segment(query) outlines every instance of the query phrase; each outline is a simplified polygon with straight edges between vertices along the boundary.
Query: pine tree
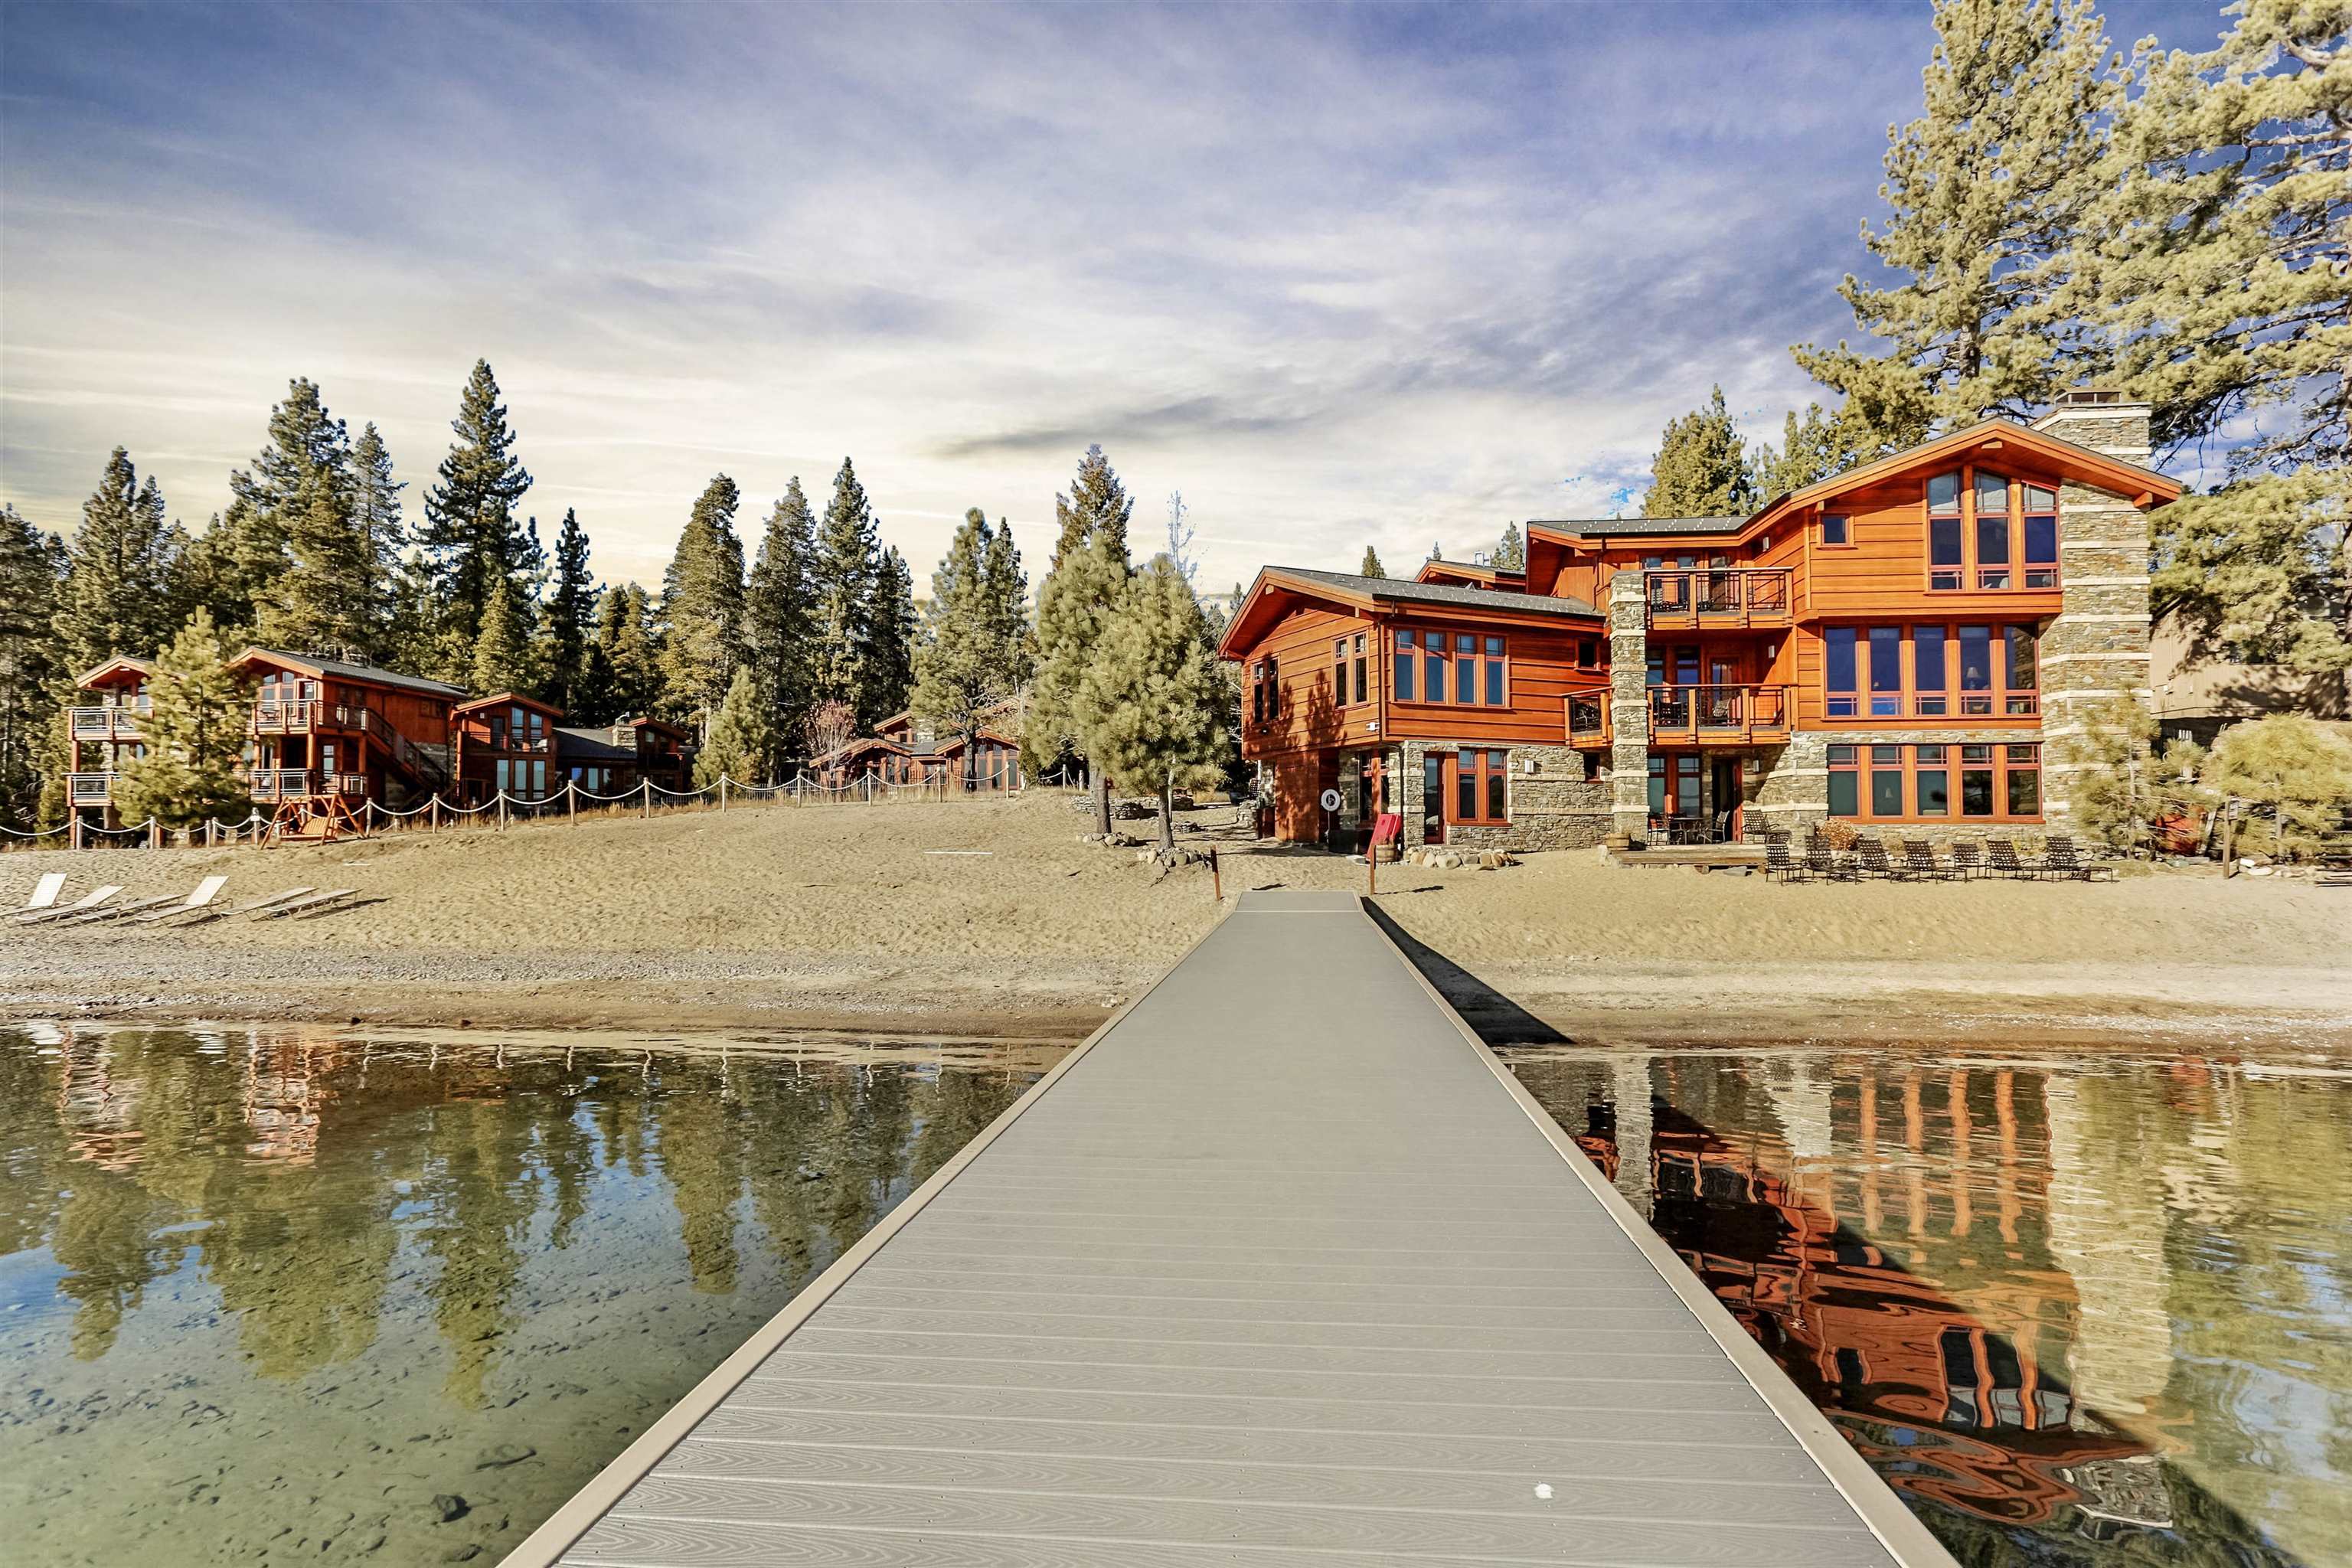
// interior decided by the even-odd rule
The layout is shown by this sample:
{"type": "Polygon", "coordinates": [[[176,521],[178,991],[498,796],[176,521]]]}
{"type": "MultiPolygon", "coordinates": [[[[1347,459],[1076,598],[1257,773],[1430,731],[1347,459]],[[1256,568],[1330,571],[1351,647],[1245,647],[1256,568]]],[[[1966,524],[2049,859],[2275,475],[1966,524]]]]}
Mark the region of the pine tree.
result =
{"type": "Polygon", "coordinates": [[[1744,515],[1755,505],[1755,488],[1742,441],[1727,411],[1721,387],[1714,386],[1708,405],[1667,423],[1654,464],[1652,481],[1643,501],[1643,516],[1654,518],[1692,518],[1744,515]]]}
{"type": "Polygon", "coordinates": [[[1801,418],[1792,410],[1785,416],[1782,444],[1778,447],[1759,442],[1751,463],[1759,502],[1776,498],[1842,473],[1877,453],[1866,433],[1858,432],[1843,414],[1826,414],[1818,402],[1812,402],[1801,418]]]}
{"type": "Polygon", "coordinates": [[[2277,660],[2315,672],[2352,665],[2352,112],[2343,81],[2352,61],[2343,5],[2243,0],[2218,48],[2196,56],[2143,47],[2132,64],[2139,90],[2120,116],[2079,247],[2072,306],[2104,325],[2116,384],[2150,401],[2153,440],[2160,452],[2218,437],[2231,443],[2224,488],[2158,510],[2157,606],[2191,626],[2200,655],[2277,660]]]}
{"type": "Polygon", "coordinates": [[[663,691],[662,639],[648,594],[638,584],[631,583],[608,594],[608,600],[617,595],[609,657],[615,718],[651,713],[663,691]]]}
{"type": "Polygon", "coordinates": [[[482,616],[467,684],[474,697],[484,697],[506,692],[532,693],[536,686],[530,654],[530,637],[523,608],[523,596],[511,580],[501,579],[493,588],[482,616]]]}
{"type": "Polygon", "coordinates": [[[537,661],[543,671],[543,698],[571,714],[582,696],[596,609],[596,591],[590,567],[590,543],[572,510],[568,508],[559,532],[554,555],[554,578],[544,608],[541,631],[542,646],[537,661]]]}
{"type": "Polygon", "coordinates": [[[1374,547],[1366,545],[1359,574],[1368,578],[1385,578],[1387,574],[1374,547]]]}
{"type": "Polygon", "coordinates": [[[198,608],[157,658],[149,689],[152,708],[142,720],[142,749],[123,764],[115,786],[116,804],[127,820],[158,819],[167,829],[189,828],[211,817],[242,821],[253,805],[236,772],[246,740],[248,689],[226,667],[229,656],[207,611],[198,608]]]}
{"type": "Polygon", "coordinates": [[[484,611],[499,583],[536,572],[543,563],[535,539],[514,524],[515,507],[532,481],[512,451],[516,440],[488,362],[478,360],[461,396],[460,411],[451,426],[457,438],[439,466],[437,481],[425,494],[425,521],[418,538],[433,574],[442,629],[470,644],[479,632],[484,611]]]}
{"type": "Polygon", "coordinates": [[[54,692],[60,681],[51,623],[58,611],[68,556],[61,541],[26,522],[10,505],[0,505],[0,822],[21,830],[35,816],[39,793],[39,764],[48,723],[58,710],[54,692]]]}
{"type": "Polygon", "coordinates": [[[861,724],[868,727],[908,707],[914,680],[914,647],[919,626],[910,570],[894,547],[886,549],[875,577],[874,603],[867,615],[872,635],[866,707],[860,714],[861,724]]]}
{"type": "Polygon", "coordinates": [[[1524,538],[1516,521],[1507,521],[1491,563],[1499,571],[1524,572],[1526,568],[1526,551],[1524,538]]]}
{"type": "Polygon", "coordinates": [[[110,458],[99,488],[83,507],[83,521],[71,547],[67,578],[53,619],[58,700],[69,700],[73,681],[82,673],[119,655],[152,658],[178,626],[173,581],[185,548],[184,533],[167,521],[165,501],[152,476],[142,485],[125,449],[117,447],[110,458]]]}
{"type": "Polygon", "coordinates": [[[812,649],[816,611],[813,581],[816,525],[798,477],[794,475],[767,519],[745,593],[743,634],[746,659],[760,685],[778,752],[763,760],[772,777],[777,773],[809,707],[812,649]]]}
{"type": "Polygon", "coordinates": [[[977,757],[976,737],[990,709],[1013,689],[1003,623],[993,603],[989,564],[996,540],[982,510],[970,508],[933,576],[925,628],[915,656],[916,680],[909,704],[915,715],[931,721],[940,734],[966,741],[967,782],[977,757]]]}
{"type": "Polygon", "coordinates": [[[1128,580],[1119,603],[1108,619],[1093,658],[1078,683],[1073,711],[1089,763],[1129,792],[1155,794],[1160,804],[1160,846],[1173,848],[1172,788],[1220,772],[1232,742],[1224,726],[1224,687],[1197,598],[1164,553],[1128,580]]]}
{"type": "Polygon", "coordinates": [[[870,621],[880,560],[876,527],[866,495],[846,457],[835,479],[832,498],[818,531],[812,575],[815,606],[814,647],[810,673],[810,694],[813,701],[847,701],[863,721],[892,710],[874,708],[868,690],[874,681],[875,630],[870,621]]]}
{"type": "Polygon", "coordinates": [[[714,477],[696,501],[666,575],[660,613],[667,632],[662,656],[665,708],[679,716],[701,713],[706,730],[743,658],[744,579],[742,545],[733,524],[740,493],[731,479],[722,474],[714,477]]]}
{"type": "MultiPolygon", "coordinates": [[[[1034,776],[1066,767],[1083,752],[1077,710],[1078,688],[1108,618],[1124,599],[1131,569],[1127,552],[1127,527],[1132,506],[1098,446],[1091,446],[1081,461],[1070,493],[1055,498],[1059,532],[1052,567],[1039,589],[1036,634],[1037,668],[1023,737],[1024,763],[1034,776]]],[[[1092,766],[1097,834],[1110,832],[1108,773],[1092,766]]]]}
{"type": "Polygon", "coordinates": [[[723,776],[740,785],[768,783],[767,761],[778,749],[764,699],[752,671],[746,666],[737,669],[695,761],[695,781],[698,787],[714,788],[723,776]]]}
{"type": "Polygon", "coordinates": [[[1924,77],[1926,115],[1899,131],[1890,126],[1882,196],[1892,211],[1881,230],[1863,229],[1863,241],[1883,265],[1908,280],[1883,289],[1849,275],[1840,288],[1862,329],[1894,344],[1886,354],[1802,345],[1792,352],[1807,373],[1846,395],[1845,411],[1874,455],[1914,444],[1934,428],[1963,426],[1991,411],[2022,417],[2053,399],[2083,368],[2085,345],[2065,306],[2071,235],[2097,188],[2098,127],[2116,104],[2121,86],[2103,65],[2108,44],[2088,0],[1936,0],[1937,46],[1924,77]]]}
{"type": "Polygon", "coordinates": [[[991,635],[1002,651],[1007,690],[1017,690],[1032,680],[1035,664],[1035,641],[1027,609],[1028,582],[1008,520],[1002,517],[988,544],[983,567],[986,586],[983,597],[991,635]]]}
{"type": "Polygon", "coordinates": [[[355,578],[364,582],[365,546],[352,540],[355,481],[345,426],[327,411],[316,384],[297,377],[269,416],[265,444],[250,467],[230,474],[231,505],[197,542],[191,563],[195,599],[210,609],[225,637],[250,636],[306,648],[357,639],[347,636],[355,578]]]}
{"type": "Polygon", "coordinates": [[[400,647],[404,633],[395,621],[404,607],[401,582],[408,540],[399,496],[406,482],[395,479],[391,457],[374,424],[366,423],[352,448],[352,514],[370,562],[366,616],[371,632],[365,646],[371,657],[387,660],[400,647]]]}

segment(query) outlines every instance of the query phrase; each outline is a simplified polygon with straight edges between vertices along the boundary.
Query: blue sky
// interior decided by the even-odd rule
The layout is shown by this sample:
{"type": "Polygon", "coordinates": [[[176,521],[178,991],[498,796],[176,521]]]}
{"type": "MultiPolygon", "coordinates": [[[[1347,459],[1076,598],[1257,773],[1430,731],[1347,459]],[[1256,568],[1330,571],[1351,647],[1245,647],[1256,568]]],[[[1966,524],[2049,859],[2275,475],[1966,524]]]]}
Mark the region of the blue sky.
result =
{"type": "MultiPolygon", "coordinates": [[[[505,391],[544,534],[575,506],[606,577],[656,579],[697,492],[721,469],[744,488],[746,532],[794,473],[818,500],[846,452],[921,582],[967,505],[1010,517],[1035,572],[1051,542],[1052,497],[1097,439],[1138,496],[1138,542],[1158,538],[1169,491],[1184,491],[1209,584],[1240,580],[1267,561],[1349,567],[1369,542],[1395,567],[1488,546],[1507,519],[1606,513],[1640,482],[1661,426],[1717,383],[1758,436],[1811,395],[1786,346],[1853,333],[1835,282],[1864,266],[1887,123],[1914,117],[1932,37],[1926,5],[935,6],[133,6],[0,5],[0,494],[43,525],[69,531],[109,448],[124,444],[192,527],[220,507],[290,376],[310,375],[338,416],[379,424],[417,505],[473,359],[488,357],[505,391]]],[[[2218,5],[2110,5],[2110,34],[2202,48],[2222,27],[2218,5]]]]}

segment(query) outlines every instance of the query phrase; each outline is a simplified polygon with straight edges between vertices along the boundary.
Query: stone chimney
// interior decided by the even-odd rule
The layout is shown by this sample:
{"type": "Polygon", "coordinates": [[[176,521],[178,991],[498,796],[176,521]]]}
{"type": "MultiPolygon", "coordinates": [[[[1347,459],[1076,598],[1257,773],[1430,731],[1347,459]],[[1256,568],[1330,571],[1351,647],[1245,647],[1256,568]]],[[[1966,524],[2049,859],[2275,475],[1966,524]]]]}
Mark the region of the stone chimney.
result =
{"type": "Polygon", "coordinates": [[[2033,421],[2031,427],[2117,459],[2141,467],[2151,467],[2150,404],[2131,399],[2113,389],[2085,386],[2063,393],[2050,410],[2033,421]]]}

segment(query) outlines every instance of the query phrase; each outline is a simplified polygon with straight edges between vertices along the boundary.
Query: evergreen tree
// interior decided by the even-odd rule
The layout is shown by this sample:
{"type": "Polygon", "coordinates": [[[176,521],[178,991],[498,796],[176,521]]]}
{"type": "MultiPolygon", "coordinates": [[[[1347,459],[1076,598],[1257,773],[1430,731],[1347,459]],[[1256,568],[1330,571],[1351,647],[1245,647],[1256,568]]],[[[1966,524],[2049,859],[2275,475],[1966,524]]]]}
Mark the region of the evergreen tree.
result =
{"type": "Polygon", "coordinates": [[[542,696],[570,715],[582,697],[596,610],[596,590],[591,572],[589,539],[577,522],[575,511],[568,507],[556,542],[554,576],[541,623],[542,646],[538,661],[544,674],[542,696]]]}
{"type": "Polygon", "coordinates": [[[875,708],[869,692],[874,680],[875,629],[871,621],[880,563],[876,526],[866,493],[845,457],[819,530],[812,574],[815,611],[809,690],[813,701],[838,700],[850,704],[863,721],[893,710],[875,708]]]}
{"type": "Polygon", "coordinates": [[[1829,415],[1814,401],[1801,418],[1793,410],[1785,416],[1782,444],[1777,448],[1767,443],[1758,443],[1752,465],[1759,503],[1776,498],[1839,474],[1876,454],[1866,433],[1857,431],[1843,413],[1829,415]]]}
{"type": "Polygon", "coordinates": [[[399,497],[406,483],[394,479],[391,457],[374,424],[366,424],[352,447],[352,513],[370,563],[366,619],[372,630],[366,647],[372,658],[389,660],[404,644],[408,631],[397,622],[405,606],[402,580],[408,540],[399,497]]]}
{"type": "Polygon", "coordinates": [[[765,700],[751,668],[738,668],[695,761],[695,784],[699,787],[715,787],[722,776],[739,784],[768,783],[767,761],[778,749],[765,700]]]}
{"type": "Polygon", "coordinates": [[[461,396],[460,411],[451,426],[457,438],[439,466],[437,480],[425,494],[425,522],[418,537],[433,574],[442,630],[469,645],[478,634],[484,611],[499,583],[536,572],[543,563],[538,542],[514,523],[515,507],[532,481],[512,451],[516,440],[488,362],[478,360],[461,396]]]}
{"type": "Polygon", "coordinates": [[[2337,834],[2346,802],[2352,799],[2352,731],[2301,714],[2275,714],[2228,727],[2218,737],[2204,775],[2204,784],[2238,807],[2243,830],[2236,842],[2246,849],[2302,858],[2314,856],[2337,834]]]}
{"type": "Polygon", "coordinates": [[[1107,620],[1093,658],[1079,681],[1073,710],[1089,763],[1129,792],[1156,794],[1160,805],[1160,846],[1173,848],[1172,787],[1219,773],[1232,742],[1224,725],[1224,688],[1197,598],[1164,553],[1128,580],[1118,606],[1107,620]]]}
{"type": "Polygon", "coordinates": [[[914,598],[911,571],[894,547],[886,549],[875,578],[875,602],[868,614],[873,637],[866,700],[871,711],[860,711],[861,724],[868,727],[908,707],[914,681],[914,648],[920,624],[914,598]]]}
{"type": "Polygon", "coordinates": [[[2195,56],[2142,46],[2132,72],[2140,89],[2119,117],[2074,268],[2074,309],[2104,324],[2116,384],[2149,400],[2158,451],[2218,437],[2232,444],[2222,489],[2158,510],[2158,609],[2180,613],[2200,654],[2280,661],[2314,672],[2352,664],[2352,112],[2344,81],[2352,63],[2345,7],[2283,0],[2243,0],[2218,48],[2195,56]]]}
{"type": "Polygon", "coordinates": [[[1003,651],[1007,690],[1017,690],[1032,680],[1035,664],[1035,645],[1027,608],[1028,582],[1008,520],[1002,517],[990,540],[983,566],[986,586],[984,600],[991,635],[1003,651]]]}
{"type": "Polygon", "coordinates": [[[1507,521],[1491,563],[1499,570],[1523,573],[1526,568],[1526,550],[1524,538],[1516,521],[1507,521]]]}
{"type": "Polygon", "coordinates": [[[743,638],[747,661],[760,685],[777,752],[762,760],[773,777],[784,762],[783,752],[800,732],[809,702],[812,650],[816,612],[813,574],[816,551],[816,524],[797,476],[793,478],[767,519],[745,594],[743,638]]]}
{"type": "Polygon", "coordinates": [[[666,575],[660,613],[667,632],[662,654],[665,708],[680,716],[700,712],[706,731],[743,658],[744,579],[742,545],[733,524],[740,493],[731,479],[723,474],[715,476],[695,503],[666,575]]]}
{"type": "MultiPolygon", "coordinates": [[[[1023,737],[1024,762],[1033,776],[1067,766],[1083,753],[1077,689],[1109,618],[1124,599],[1131,569],[1127,552],[1127,527],[1132,505],[1098,446],[1091,446],[1080,463],[1070,493],[1055,498],[1059,532],[1052,567],[1039,589],[1036,635],[1037,668],[1023,737]]],[[[1107,836],[1110,830],[1108,773],[1090,766],[1096,803],[1097,833],[1107,836]]]]}
{"type": "Polygon", "coordinates": [[[1840,288],[1862,329],[1895,345],[1886,354],[1802,345],[1792,351],[1807,373],[1846,395],[1844,411],[1873,456],[1916,443],[1934,428],[1962,426],[1993,411],[2021,417],[2052,400],[2081,369],[2084,346],[2065,306],[2071,235],[2097,186],[2098,127],[2116,103],[2121,86],[2102,65],[2107,44],[2089,0],[1935,0],[1937,42],[1924,77],[1926,115],[1890,135],[1881,194],[1892,212],[1881,230],[1862,229],[1864,244],[1905,282],[1883,289],[1849,275],[1840,288]]]}
{"type": "Polygon", "coordinates": [[[1727,411],[1721,387],[1714,386],[1708,405],[1667,423],[1654,464],[1652,481],[1643,501],[1643,516],[1654,518],[1691,518],[1743,515],[1756,504],[1755,488],[1742,441],[1727,411]]]}
{"type": "Polygon", "coordinates": [[[531,694],[536,687],[530,654],[530,639],[522,596],[511,580],[501,579],[493,588],[482,616],[467,686],[476,698],[506,692],[531,694]]]}
{"type": "Polygon", "coordinates": [[[0,505],[0,822],[20,829],[34,817],[39,793],[39,766],[47,729],[58,709],[55,692],[61,681],[51,623],[58,611],[68,556],[61,541],[25,521],[11,505],[0,505]]]}
{"type": "MultiPolygon", "coordinates": [[[[648,594],[638,584],[632,583],[620,589],[608,591],[607,602],[614,605],[607,662],[611,670],[613,718],[648,714],[659,701],[663,690],[662,640],[648,594]]],[[[600,647],[603,644],[604,622],[600,617],[600,647]]]]}
{"type": "Polygon", "coordinates": [[[363,584],[366,549],[353,539],[354,474],[344,425],[331,416],[314,383],[297,377],[269,416],[265,444],[250,467],[230,474],[231,504],[197,543],[191,561],[194,597],[208,608],[226,637],[252,636],[304,648],[363,638],[347,637],[355,579],[363,584]]]}
{"type": "Polygon", "coordinates": [[[1360,575],[1370,578],[1385,578],[1387,574],[1374,548],[1367,544],[1360,568],[1360,575]]]}
{"type": "Polygon", "coordinates": [[[229,656],[207,611],[199,607],[156,659],[149,688],[152,706],[142,721],[143,747],[122,765],[115,786],[117,805],[128,821],[153,817],[172,830],[196,826],[211,816],[241,821],[254,808],[236,770],[246,740],[248,689],[226,667],[229,656]]]}
{"type": "MultiPolygon", "coordinates": [[[[1013,689],[1003,622],[992,601],[989,563],[996,540],[982,510],[970,508],[933,576],[923,637],[915,655],[916,680],[909,705],[916,715],[932,722],[940,734],[971,742],[977,736],[988,710],[1013,689]]],[[[977,746],[966,744],[967,781],[976,762],[977,746]]]]}
{"type": "Polygon", "coordinates": [[[58,701],[69,700],[73,681],[82,673],[119,655],[152,658],[178,626],[173,582],[186,544],[184,531],[167,521],[165,502],[152,477],[141,484],[125,449],[117,447],[110,458],[99,488],[83,506],[83,520],[69,553],[68,574],[53,620],[58,701]]]}

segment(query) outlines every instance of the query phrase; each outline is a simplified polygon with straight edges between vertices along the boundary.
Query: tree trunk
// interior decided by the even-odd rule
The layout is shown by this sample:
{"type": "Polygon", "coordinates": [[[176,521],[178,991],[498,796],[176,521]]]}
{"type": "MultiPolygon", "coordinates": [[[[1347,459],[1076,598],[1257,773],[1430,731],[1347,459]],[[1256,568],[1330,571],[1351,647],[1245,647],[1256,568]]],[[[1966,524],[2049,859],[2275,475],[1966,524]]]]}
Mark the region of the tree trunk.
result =
{"type": "Polygon", "coordinates": [[[1107,773],[1092,769],[1090,764],[1091,784],[1094,794],[1097,833],[1107,838],[1112,831],[1109,793],[1109,783],[1107,773]]]}
{"type": "Polygon", "coordinates": [[[1164,776],[1160,788],[1160,848],[1171,852],[1174,847],[1172,812],[1172,785],[1164,776]]]}

